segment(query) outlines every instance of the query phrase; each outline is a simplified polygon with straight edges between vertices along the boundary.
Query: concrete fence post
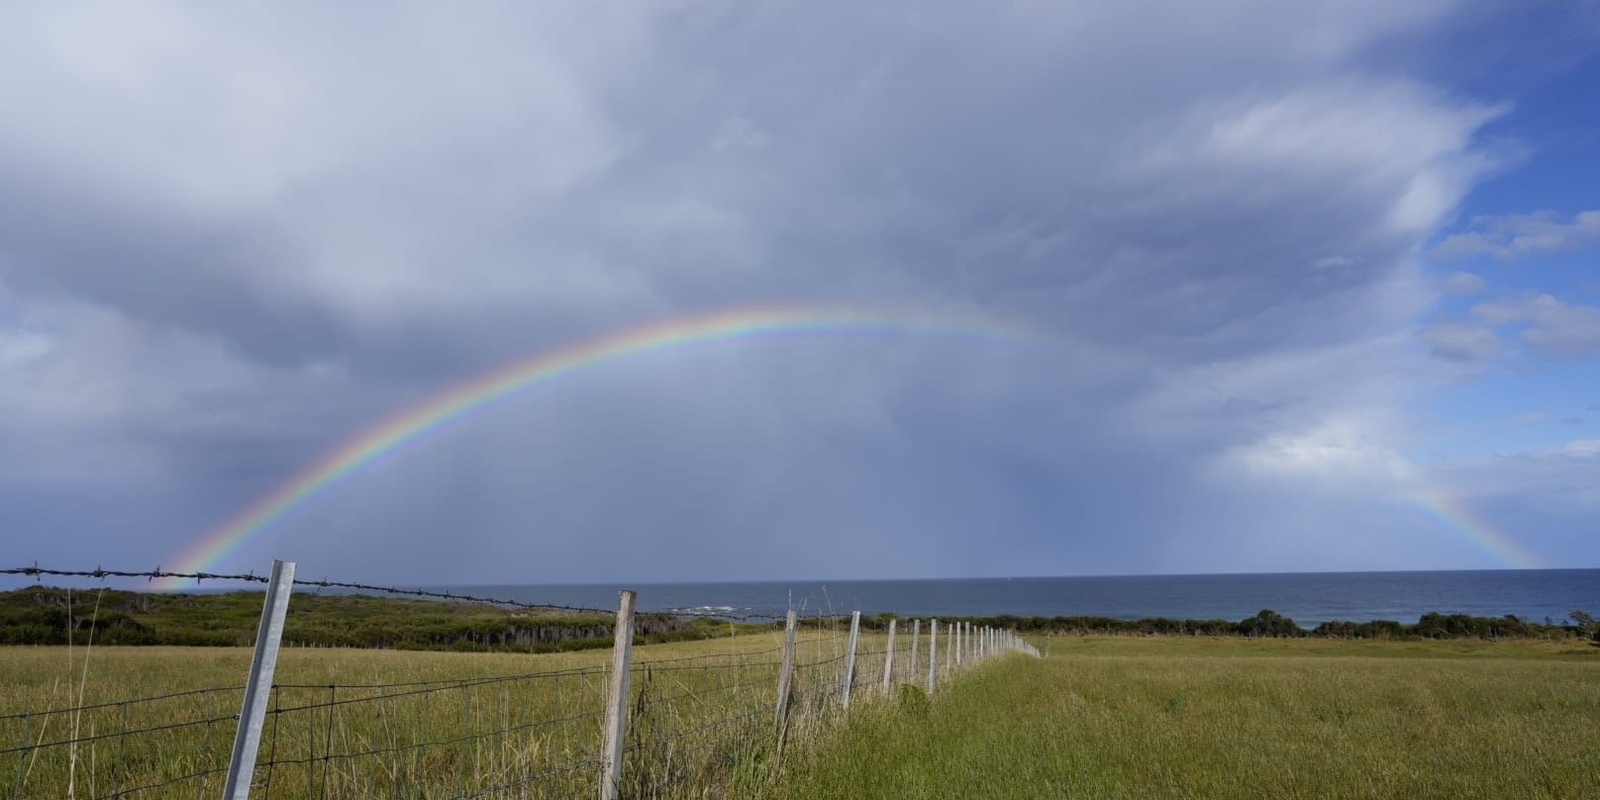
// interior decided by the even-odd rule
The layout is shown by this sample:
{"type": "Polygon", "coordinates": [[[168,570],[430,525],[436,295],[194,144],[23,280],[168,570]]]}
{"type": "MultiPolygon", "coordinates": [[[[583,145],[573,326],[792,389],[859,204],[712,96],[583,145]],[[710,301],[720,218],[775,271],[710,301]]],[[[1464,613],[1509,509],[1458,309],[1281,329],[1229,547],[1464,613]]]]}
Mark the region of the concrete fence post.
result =
{"type": "Polygon", "coordinates": [[[636,592],[625,589],[620,591],[619,605],[615,626],[612,673],[605,715],[605,719],[602,781],[600,789],[600,800],[617,800],[620,792],[621,764],[626,731],[636,592]]]}
{"type": "Polygon", "coordinates": [[[257,753],[261,737],[295,573],[296,563],[274,560],[265,596],[250,668],[224,788],[224,800],[248,800],[257,753]]]}

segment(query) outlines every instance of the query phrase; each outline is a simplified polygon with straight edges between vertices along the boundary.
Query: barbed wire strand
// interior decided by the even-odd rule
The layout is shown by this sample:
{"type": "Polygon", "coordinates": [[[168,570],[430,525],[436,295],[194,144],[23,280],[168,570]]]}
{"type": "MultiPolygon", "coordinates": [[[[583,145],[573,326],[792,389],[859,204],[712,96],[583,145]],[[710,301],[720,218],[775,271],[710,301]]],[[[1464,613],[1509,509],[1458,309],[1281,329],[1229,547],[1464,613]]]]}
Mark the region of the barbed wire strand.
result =
{"type": "MultiPolygon", "coordinates": [[[[615,617],[615,610],[611,609],[552,603],[538,603],[505,598],[484,597],[456,592],[380,585],[352,581],[294,578],[293,585],[298,587],[327,588],[483,604],[532,610],[562,611],[615,617]]],[[[252,572],[230,574],[202,572],[171,572],[158,567],[152,570],[109,570],[98,567],[92,570],[60,570],[33,566],[0,568],[0,575],[16,575],[35,578],[50,577],[83,577],[103,580],[107,578],[141,578],[151,581],[159,579],[190,579],[200,582],[205,580],[228,582],[269,583],[269,577],[256,575],[252,572]]],[[[759,612],[743,614],[703,611],[696,609],[662,609],[639,612],[643,614],[662,614],[736,622],[770,622],[782,619],[784,615],[759,612]]]]}
{"type": "MultiPolygon", "coordinates": [[[[544,731],[544,747],[554,747],[557,733],[570,763],[544,768],[463,797],[481,797],[599,763],[583,721],[597,717],[604,707],[599,698],[608,668],[587,667],[497,676],[388,683],[274,684],[272,716],[260,783],[269,796],[278,767],[307,768],[304,790],[316,783],[320,797],[370,783],[380,773],[396,781],[401,760],[410,754],[411,774],[427,774],[429,748],[445,751],[494,738],[500,759],[489,758],[489,770],[503,776],[531,766],[506,753],[505,740],[544,731]],[[455,736],[422,736],[408,743],[389,730],[386,744],[361,733],[353,738],[348,716],[358,707],[373,708],[378,718],[398,716],[405,705],[421,706],[414,731],[422,732],[434,725],[434,695],[459,694],[444,713],[458,718],[455,736]],[[511,696],[547,696],[556,713],[531,717],[511,713],[511,696]],[[368,778],[339,765],[373,758],[392,760],[368,778]],[[279,741],[292,727],[306,735],[299,753],[279,753],[279,741]],[[320,699],[296,702],[294,693],[326,692],[320,699]],[[501,712],[495,715],[484,691],[497,696],[501,712]],[[579,684],[580,692],[563,691],[562,680],[579,684]],[[282,723],[295,714],[305,721],[288,727],[282,723]],[[543,694],[530,688],[546,681],[553,683],[543,694]]],[[[14,791],[20,797],[26,778],[25,766],[41,752],[116,739],[119,745],[112,769],[113,796],[126,796],[194,780],[198,797],[205,791],[207,778],[225,771],[215,765],[212,726],[238,720],[237,713],[215,713],[215,694],[242,690],[235,686],[189,690],[136,699],[0,715],[0,722],[21,723],[22,745],[0,747],[0,756],[19,754],[14,791]],[[168,742],[174,731],[203,727],[194,770],[154,783],[145,775],[127,776],[127,743],[136,736],[168,742]],[[117,730],[33,743],[35,723],[50,716],[116,708],[122,721],[117,730]],[[184,702],[198,696],[205,710],[196,718],[130,727],[130,709],[165,701],[184,702]],[[124,777],[134,777],[135,787],[123,789],[124,777]]],[[[672,745],[697,735],[770,716],[781,647],[637,661],[630,668],[642,676],[632,699],[643,717],[628,752],[672,745]]],[[[794,662],[793,704],[829,716],[845,679],[840,615],[819,611],[803,621],[819,635],[806,635],[794,662]]],[[[296,585],[413,596],[536,609],[555,609],[611,614],[608,610],[477,597],[465,594],[330,580],[295,580],[296,585]]],[[[115,570],[56,570],[35,566],[0,569],[0,574],[35,577],[165,578],[266,583],[267,578],[252,574],[115,570]]],[[[851,688],[872,692],[881,679],[889,647],[858,646],[851,688]]],[[[909,631],[895,642],[889,683],[919,684],[924,668],[901,654],[917,650],[909,631]]],[[[940,673],[951,674],[967,665],[948,650],[941,653],[940,673]]]]}

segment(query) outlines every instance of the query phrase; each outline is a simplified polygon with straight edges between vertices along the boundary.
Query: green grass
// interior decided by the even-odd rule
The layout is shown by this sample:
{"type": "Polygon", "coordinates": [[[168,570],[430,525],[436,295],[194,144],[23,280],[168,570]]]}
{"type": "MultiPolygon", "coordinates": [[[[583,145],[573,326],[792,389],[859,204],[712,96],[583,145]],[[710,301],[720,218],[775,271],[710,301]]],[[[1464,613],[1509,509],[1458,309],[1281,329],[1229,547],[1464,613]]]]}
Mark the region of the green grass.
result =
{"type": "MultiPolygon", "coordinates": [[[[329,648],[289,648],[281,654],[261,756],[254,797],[459,797],[492,785],[508,788],[489,797],[594,795],[600,770],[590,760],[599,750],[611,652],[597,650],[544,654],[410,652],[329,648]]],[[[237,648],[73,647],[0,647],[0,796],[45,797],[104,797],[132,788],[176,781],[133,797],[218,796],[221,772],[192,777],[225,766],[250,654],[237,648]],[[20,712],[100,705],[78,713],[16,715],[20,712]],[[196,689],[209,690],[140,704],[120,702],[196,689]],[[79,744],[38,748],[38,744],[117,734],[79,744]],[[123,736],[122,731],[179,726],[123,736]]],[[[631,796],[691,797],[770,770],[782,631],[635,647],[630,703],[631,720],[624,774],[631,796]]],[[[842,637],[834,631],[804,633],[798,648],[793,742],[825,728],[836,711],[842,637]]],[[[882,654],[859,659],[858,685],[866,692],[882,675],[882,654]]],[[[883,649],[883,636],[866,635],[862,650],[883,649]]]]}
{"type": "Polygon", "coordinates": [[[928,703],[912,696],[853,715],[838,735],[821,738],[791,753],[780,782],[759,793],[776,798],[1594,798],[1600,794],[1600,648],[1581,642],[1379,642],[1106,637],[1051,639],[1047,659],[1011,656],[961,676],[928,703]]]}
{"type": "MultiPolygon", "coordinates": [[[[1600,648],[1580,640],[1355,641],[1202,637],[1057,637],[1035,640],[1047,658],[1009,656],[957,674],[929,699],[907,667],[907,638],[896,643],[902,685],[887,702],[877,695],[884,665],[879,651],[858,661],[855,703],[846,721],[837,710],[843,636],[833,629],[803,635],[789,747],[775,759],[775,679],[781,632],[636,647],[625,783],[628,797],[904,798],[1065,797],[1105,798],[1600,798],[1600,648]]],[[[593,796],[599,768],[584,759],[599,748],[608,650],[533,655],[291,648],[279,663],[276,717],[261,758],[273,762],[270,790],[259,771],[255,797],[457,797],[488,786],[508,786],[490,797],[593,796]],[[401,684],[438,681],[422,693],[401,684]],[[476,685],[470,679],[524,676],[476,685]]],[[[92,797],[218,767],[226,755],[248,651],[228,648],[94,648],[84,671],[85,648],[55,647],[0,647],[0,751],[22,740],[34,743],[200,719],[212,723],[0,756],[0,796],[9,796],[21,771],[22,797],[92,797]],[[11,712],[117,701],[209,686],[211,691],[151,703],[24,719],[3,717],[11,712]]],[[[222,778],[212,775],[133,797],[217,796],[222,778]]],[[[862,650],[882,651],[883,635],[864,634],[862,650]]]]}

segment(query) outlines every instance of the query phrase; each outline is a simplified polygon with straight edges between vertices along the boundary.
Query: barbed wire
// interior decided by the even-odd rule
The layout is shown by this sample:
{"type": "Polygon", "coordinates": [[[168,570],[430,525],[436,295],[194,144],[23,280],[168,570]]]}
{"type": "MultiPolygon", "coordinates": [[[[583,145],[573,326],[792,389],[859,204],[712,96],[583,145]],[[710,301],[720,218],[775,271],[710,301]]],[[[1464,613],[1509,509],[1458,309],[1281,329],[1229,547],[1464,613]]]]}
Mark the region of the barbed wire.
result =
{"type": "MultiPolygon", "coordinates": [[[[377,793],[398,781],[425,780],[436,790],[463,796],[492,796],[537,784],[544,793],[589,793],[597,777],[600,730],[591,723],[603,716],[606,666],[594,665],[527,673],[394,682],[276,683],[256,771],[263,796],[359,796],[377,793]]],[[[112,797],[161,792],[184,783],[203,796],[221,779],[236,687],[168,693],[143,700],[84,704],[70,711],[84,715],[84,727],[49,735],[44,725],[65,709],[0,716],[0,760],[16,764],[15,791],[28,787],[35,759],[42,767],[30,786],[79,771],[113,783],[112,797]],[[172,712],[129,713],[138,704],[159,700],[174,704],[172,712]],[[149,767],[176,752],[175,774],[149,767]],[[85,767],[75,748],[87,748],[91,766],[85,767]],[[97,744],[103,760],[99,768],[92,764],[97,744]]],[[[715,766],[767,746],[783,649],[753,642],[735,652],[634,660],[627,769],[630,785],[661,788],[718,781],[715,766]]],[[[840,719],[839,694],[847,683],[863,698],[886,695],[895,684],[921,685],[926,662],[902,656],[918,651],[911,633],[842,649],[843,637],[838,630],[801,636],[793,653],[789,711],[778,723],[797,736],[840,719]]],[[[938,669],[941,678],[967,666],[952,660],[941,629],[938,669]]],[[[34,567],[41,575],[66,573],[34,567]]]]}
{"type": "MultiPolygon", "coordinates": [[[[504,598],[494,598],[447,591],[387,586],[351,581],[294,578],[293,585],[297,587],[340,589],[461,602],[478,603],[531,610],[593,614],[615,617],[616,610],[554,603],[537,603],[504,598]]],[[[103,580],[107,578],[144,578],[147,582],[159,579],[179,579],[205,581],[268,583],[270,578],[252,572],[233,574],[201,572],[172,572],[158,567],[152,570],[109,570],[98,567],[92,570],[70,570],[50,569],[34,565],[0,569],[0,575],[16,575],[35,578],[50,577],[83,577],[103,580]]],[[[756,612],[740,614],[683,609],[665,609],[639,612],[646,614],[668,614],[682,617],[711,619],[720,621],[761,623],[781,620],[783,615],[756,612]]]]}

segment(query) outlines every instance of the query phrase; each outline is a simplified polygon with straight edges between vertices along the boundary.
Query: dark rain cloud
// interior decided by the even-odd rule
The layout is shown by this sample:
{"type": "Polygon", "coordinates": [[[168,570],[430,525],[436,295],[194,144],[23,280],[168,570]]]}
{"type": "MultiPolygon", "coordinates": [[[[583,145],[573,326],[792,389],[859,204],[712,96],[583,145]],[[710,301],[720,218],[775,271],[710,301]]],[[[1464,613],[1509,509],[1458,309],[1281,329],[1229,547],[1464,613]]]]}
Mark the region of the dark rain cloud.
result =
{"type": "MultiPolygon", "coordinates": [[[[126,513],[124,531],[155,559],[377,419],[507,360],[639,322],[728,306],[790,302],[976,311],[1029,324],[1047,345],[841,338],[721,345],[619,364],[507,400],[377,462],[278,523],[239,554],[248,564],[289,553],[317,570],[414,579],[550,580],[1121,571],[1314,565],[1294,553],[1360,555],[1365,538],[1309,526],[1300,547],[1261,548],[1251,500],[1342,485],[1392,455],[1367,443],[1397,431],[1391,411],[1408,399],[1411,327],[1435,291],[1409,258],[1489,164],[1472,137],[1499,109],[1359,64],[1364,47],[1435,21],[1451,4],[1328,4],[1292,13],[1268,2],[1221,12],[1175,4],[1161,15],[1131,14],[1115,4],[1033,9],[688,4],[566,14],[511,6],[443,16],[426,6],[400,6],[378,17],[307,6],[255,20],[201,11],[72,22],[40,10],[2,35],[0,97],[23,111],[0,124],[0,299],[50,326],[50,352],[23,363],[0,405],[17,411],[0,430],[52,423],[43,448],[82,453],[106,427],[120,432],[153,502],[126,513]],[[100,382],[73,417],[53,413],[51,400],[129,356],[148,366],[100,382]],[[124,357],[97,339],[146,330],[124,357]],[[54,50],[36,45],[41,30],[58,31],[54,50]]],[[[69,527],[76,511],[34,495],[27,513],[69,527]]],[[[41,540],[29,552],[70,561],[74,552],[41,540]]]]}

